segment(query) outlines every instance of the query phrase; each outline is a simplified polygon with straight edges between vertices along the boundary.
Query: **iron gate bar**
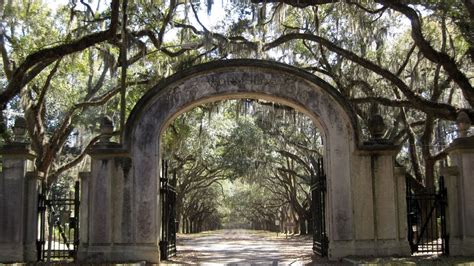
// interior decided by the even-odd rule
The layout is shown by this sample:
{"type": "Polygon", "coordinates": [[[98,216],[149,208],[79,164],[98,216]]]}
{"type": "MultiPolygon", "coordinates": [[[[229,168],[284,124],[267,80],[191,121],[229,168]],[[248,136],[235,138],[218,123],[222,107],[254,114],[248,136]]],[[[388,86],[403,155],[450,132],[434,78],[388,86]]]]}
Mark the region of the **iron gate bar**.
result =
{"type": "Polygon", "coordinates": [[[168,161],[163,159],[162,164],[162,176],[160,179],[160,196],[162,207],[161,237],[160,244],[160,257],[162,260],[166,260],[171,257],[176,255],[176,212],[175,208],[176,202],[176,172],[173,173],[172,179],[169,179],[168,161]]]}
{"type": "Polygon", "coordinates": [[[440,192],[440,212],[441,218],[440,216],[441,228],[441,236],[443,240],[442,242],[442,246],[444,253],[442,254],[446,255],[449,255],[449,236],[447,230],[446,209],[448,205],[447,204],[447,189],[445,185],[445,181],[444,176],[440,176],[439,182],[440,192]]]}
{"type": "Polygon", "coordinates": [[[46,205],[45,201],[46,201],[45,195],[43,191],[42,190],[44,186],[45,185],[42,185],[38,197],[38,224],[39,228],[38,235],[38,239],[36,243],[37,253],[37,261],[41,261],[44,256],[45,232],[44,228],[45,228],[46,205]]]}
{"type": "Polygon", "coordinates": [[[63,260],[61,259],[75,260],[79,243],[79,208],[80,204],[79,195],[79,181],[75,181],[74,194],[70,193],[66,196],[62,195],[58,195],[52,192],[48,194],[44,184],[38,196],[38,227],[37,252],[37,260],[40,261],[63,260]]]}
{"type": "Polygon", "coordinates": [[[439,254],[445,255],[449,254],[449,237],[447,233],[446,224],[447,191],[444,184],[444,178],[441,176],[438,183],[439,187],[437,191],[432,193],[428,192],[416,193],[412,188],[412,182],[409,176],[406,177],[407,191],[407,211],[408,233],[408,238],[412,254],[416,253],[439,254]]]}
{"type": "MultiPolygon", "coordinates": [[[[425,234],[429,222],[430,222],[432,226],[432,219],[426,219],[425,223],[422,225],[420,235],[424,235],[424,232],[425,234]]],[[[430,217],[432,216],[437,204],[437,200],[435,197],[434,200],[435,201],[429,212],[428,217],[430,217]]],[[[420,240],[422,240],[422,238],[418,238],[416,244],[414,245],[418,246],[420,244],[420,240]]]]}
{"type": "Polygon", "coordinates": [[[312,196],[311,207],[312,211],[313,233],[313,252],[323,257],[328,256],[328,240],[326,232],[325,223],[325,209],[326,187],[326,176],[324,172],[323,162],[323,158],[318,158],[316,168],[317,174],[312,176],[311,194],[312,196]]]}

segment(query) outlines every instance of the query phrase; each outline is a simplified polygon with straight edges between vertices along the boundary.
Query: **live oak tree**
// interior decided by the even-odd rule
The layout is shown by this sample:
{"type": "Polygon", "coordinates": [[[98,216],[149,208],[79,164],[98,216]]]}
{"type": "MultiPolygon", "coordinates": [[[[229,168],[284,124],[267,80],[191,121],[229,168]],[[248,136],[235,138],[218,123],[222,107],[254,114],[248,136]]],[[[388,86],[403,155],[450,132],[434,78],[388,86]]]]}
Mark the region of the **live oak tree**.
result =
{"type": "Polygon", "coordinates": [[[199,11],[206,7],[212,12],[212,0],[202,4],[194,1],[137,1],[117,0],[101,1],[101,5],[94,5],[89,1],[71,1],[54,12],[40,0],[0,1],[0,14],[3,22],[0,26],[1,78],[0,104],[3,124],[2,135],[8,141],[6,127],[12,120],[11,112],[26,115],[33,148],[38,155],[36,164],[51,184],[66,170],[82,161],[86,145],[64,157],[77,132],[87,133],[86,143],[93,143],[99,133],[86,126],[95,120],[92,114],[111,115],[120,130],[130,109],[147,88],[163,77],[201,62],[226,58],[260,58],[280,61],[304,68],[327,81],[352,103],[362,126],[362,137],[369,139],[365,123],[375,111],[382,114],[389,128],[386,137],[403,146],[397,161],[409,170],[415,181],[425,187],[433,188],[438,166],[446,157],[443,147],[455,136],[453,124],[461,110],[474,119],[473,105],[474,95],[472,83],[474,56],[473,24],[474,10],[472,1],[419,1],[415,0],[397,1],[272,0],[234,1],[225,4],[229,15],[214,25],[205,25],[200,18],[206,15],[199,11]]]}
{"type": "Polygon", "coordinates": [[[162,138],[163,147],[162,156],[169,160],[171,172],[176,175],[177,205],[177,215],[182,232],[196,232],[206,224],[198,210],[205,209],[223,224],[231,227],[242,226],[257,229],[278,230],[275,224],[276,220],[291,222],[298,228],[294,232],[306,233],[311,222],[309,186],[317,168],[316,161],[322,154],[322,144],[320,136],[311,119],[287,106],[259,100],[244,99],[240,100],[226,101],[203,105],[181,115],[171,124],[162,138]],[[211,205],[212,201],[220,203],[218,207],[211,205]],[[194,223],[198,224],[197,229],[193,227],[194,223]]]}
{"type": "MultiPolygon", "coordinates": [[[[23,113],[27,121],[27,127],[33,150],[37,156],[35,162],[37,171],[43,175],[48,186],[83,161],[87,149],[99,139],[97,122],[102,115],[110,115],[116,122],[120,131],[126,116],[137,100],[149,86],[161,77],[170,73],[172,66],[179,68],[180,62],[174,59],[186,50],[163,47],[163,37],[173,17],[177,3],[169,3],[154,7],[154,11],[137,12],[142,9],[147,9],[148,5],[134,4],[128,5],[127,1],[110,1],[108,7],[99,7],[95,10],[84,1],[76,2],[72,1],[67,5],[54,11],[40,1],[34,0],[0,2],[2,21],[0,35],[0,47],[2,58],[2,68],[1,77],[3,89],[0,94],[2,134],[7,142],[9,138],[5,126],[12,118],[9,113],[23,113]],[[148,23],[139,27],[129,26],[126,22],[133,23],[142,20],[145,15],[148,23]],[[157,11],[167,14],[165,20],[159,19],[163,15],[157,11]],[[147,67],[153,63],[153,68],[147,67]]],[[[200,54],[189,52],[189,59],[200,58],[200,54]]]]}
{"type": "MultiPolygon", "coordinates": [[[[467,112],[472,119],[472,86],[469,79],[472,74],[472,33],[472,16],[469,2],[440,1],[427,3],[387,1],[317,1],[277,1],[272,5],[263,2],[256,8],[268,19],[263,23],[256,23],[264,39],[260,49],[264,51],[276,51],[277,60],[284,60],[312,71],[335,86],[341,94],[351,100],[363,126],[374,110],[382,113],[392,127],[387,136],[397,143],[406,143],[410,160],[407,166],[411,169],[415,179],[429,188],[434,187],[435,163],[446,157],[441,146],[447,143],[452,136],[448,121],[454,121],[461,110],[467,112]],[[280,30],[271,30],[272,25],[280,30]]],[[[256,40],[244,39],[255,44],[256,40]]],[[[276,56],[267,53],[268,58],[276,56]]],[[[405,162],[402,157],[399,162],[405,162]]]]}
{"type": "Polygon", "coordinates": [[[223,167],[224,163],[220,155],[220,151],[216,148],[220,133],[225,132],[229,125],[229,121],[218,120],[214,123],[213,119],[208,115],[212,112],[213,104],[198,107],[179,116],[169,127],[166,131],[161,140],[163,147],[161,152],[164,159],[169,162],[169,173],[177,177],[176,184],[177,199],[176,202],[176,215],[179,222],[180,229],[184,232],[197,231],[204,226],[203,221],[207,217],[200,215],[198,210],[205,210],[213,215],[217,215],[216,200],[216,193],[220,190],[216,190],[216,186],[220,186],[221,182],[229,178],[227,169],[223,167]],[[192,223],[199,219],[199,228],[192,227],[197,225],[192,223]],[[222,121],[222,124],[217,121],[222,121]]]}
{"type": "Polygon", "coordinates": [[[223,222],[228,228],[246,228],[260,230],[278,231],[281,227],[275,221],[279,220],[286,204],[285,200],[261,186],[257,184],[242,183],[237,181],[232,184],[233,190],[228,192],[228,194],[224,201],[225,207],[223,222]]]}

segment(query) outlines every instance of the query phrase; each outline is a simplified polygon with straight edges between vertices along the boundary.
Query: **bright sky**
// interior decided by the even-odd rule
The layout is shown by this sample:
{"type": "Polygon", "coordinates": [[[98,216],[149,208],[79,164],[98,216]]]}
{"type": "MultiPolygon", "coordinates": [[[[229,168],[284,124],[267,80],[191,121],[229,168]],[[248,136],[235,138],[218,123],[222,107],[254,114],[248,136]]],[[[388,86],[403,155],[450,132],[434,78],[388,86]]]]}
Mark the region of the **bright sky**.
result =
{"type": "MultiPolygon", "coordinates": [[[[210,15],[209,13],[208,15],[206,6],[202,6],[198,11],[198,17],[201,22],[207,29],[211,30],[216,26],[218,21],[223,21],[226,15],[224,11],[224,5],[227,3],[226,0],[215,0],[212,7],[210,15]]],[[[105,9],[110,3],[110,0],[88,0],[86,1],[94,11],[98,8],[101,11],[105,9]]],[[[59,7],[68,4],[69,0],[42,0],[51,7],[51,9],[55,10],[59,7]]],[[[165,35],[165,42],[176,40],[178,29],[174,28],[169,28],[168,34],[165,35]]],[[[194,25],[197,29],[202,30],[201,26],[200,26],[195,17],[193,12],[190,9],[188,15],[190,22],[190,24],[194,25]]],[[[86,8],[82,4],[78,3],[77,8],[86,8]]],[[[184,12],[183,6],[180,7],[182,8],[178,8],[177,12],[184,12]]]]}
{"type": "MultiPolygon", "coordinates": [[[[63,6],[69,3],[71,1],[67,0],[43,0],[43,3],[47,3],[45,4],[49,6],[54,10],[55,10],[59,7],[57,6],[63,6]]],[[[98,3],[100,6],[104,6],[104,3],[107,4],[109,3],[106,3],[102,0],[96,0],[88,1],[90,0],[86,1],[85,2],[89,4],[94,11],[96,10],[98,3]]],[[[81,5],[80,3],[77,5],[81,5]]]]}
{"type": "MultiPolygon", "coordinates": [[[[217,22],[223,20],[226,15],[224,11],[224,7],[223,5],[225,0],[218,0],[214,2],[210,15],[207,14],[206,8],[203,8],[197,12],[200,20],[207,28],[211,28],[216,25],[217,22]]],[[[70,0],[42,0],[55,11],[59,6],[62,6],[68,4],[70,0]]],[[[94,0],[85,2],[90,5],[93,10],[96,10],[99,3],[99,8],[102,9],[107,5],[110,4],[110,0],[105,1],[103,0],[94,0]]],[[[198,24],[193,15],[189,13],[192,24],[197,25],[198,24]]]]}
{"type": "MultiPolygon", "coordinates": [[[[208,16],[206,8],[202,8],[198,13],[199,18],[202,23],[208,28],[211,28],[216,25],[217,22],[222,21],[225,17],[226,15],[224,11],[223,2],[225,1],[221,1],[217,0],[219,1],[215,1],[212,7],[211,14],[209,15],[208,16]]],[[[197,24],[197,20],[196,22],[193,15],[190,21],[194,24],[197,24]]]]}

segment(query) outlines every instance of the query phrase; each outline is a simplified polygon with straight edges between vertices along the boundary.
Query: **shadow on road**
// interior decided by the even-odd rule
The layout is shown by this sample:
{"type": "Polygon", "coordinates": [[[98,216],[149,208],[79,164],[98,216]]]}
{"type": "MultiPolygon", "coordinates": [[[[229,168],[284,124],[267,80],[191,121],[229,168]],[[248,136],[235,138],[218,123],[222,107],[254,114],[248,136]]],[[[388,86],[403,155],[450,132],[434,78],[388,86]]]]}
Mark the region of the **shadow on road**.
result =
{"type": "Polygon", "coordinates": [[[203,264],[210,265],[214,264],[223,265],[302,265],[327,264],[335,264],[326,259],[313,256],[312,249],[312,240],[310,236],[293,236],[277,235],[275,232],[247,230],[221,230],[219,231],[205,232],[200,234],[186,235],[179,235],[177,244],[178,255],[165,263],[168,264],[203,264]]]}

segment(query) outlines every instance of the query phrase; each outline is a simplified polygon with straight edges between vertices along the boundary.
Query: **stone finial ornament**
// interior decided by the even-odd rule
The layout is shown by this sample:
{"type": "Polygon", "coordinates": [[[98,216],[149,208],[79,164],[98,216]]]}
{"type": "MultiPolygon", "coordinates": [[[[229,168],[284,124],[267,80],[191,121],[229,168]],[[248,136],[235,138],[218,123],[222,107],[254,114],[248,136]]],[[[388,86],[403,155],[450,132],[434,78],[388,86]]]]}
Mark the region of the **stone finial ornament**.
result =
{"type": "Polygon", "coordinates": [[[384,135],[386,130],[386,126],[384,121],[381,115],[377,114],[374,114],[369,118],[368,123],[368,128],[371,135],[372,139],[377,140],[381,140],[384,135]]]}
{"type": "Polygon", "coordinates": [[[107,116],[105,116],[101,118],[100,123],[100,133],[104,136],[101,136],[100,141],[102,143],[110,143],[110,140],[112,136],[112,134],[114,130],[114,126],[113,122],[111,118],[107,116]]]}
{"type": "Polygon", "coordinates": [[[472,123],[470,119],[468,114],[464,111],[462,111],[458,113],[457,117],[456,122],[460,136],[461,137],[467,137],[468,131],[471,126],[472,123]]]}
{"type": "Polygon", "coordinates": [[[17,142],[23,142],[25,138],[26,132],[26,119],[22,117],[17,117],[15,120],[14,126],[13,127],[14,141],[17,142]]]}

